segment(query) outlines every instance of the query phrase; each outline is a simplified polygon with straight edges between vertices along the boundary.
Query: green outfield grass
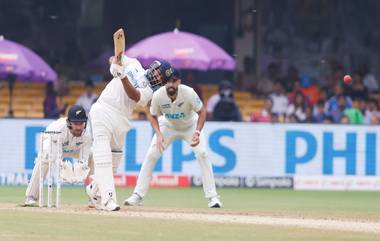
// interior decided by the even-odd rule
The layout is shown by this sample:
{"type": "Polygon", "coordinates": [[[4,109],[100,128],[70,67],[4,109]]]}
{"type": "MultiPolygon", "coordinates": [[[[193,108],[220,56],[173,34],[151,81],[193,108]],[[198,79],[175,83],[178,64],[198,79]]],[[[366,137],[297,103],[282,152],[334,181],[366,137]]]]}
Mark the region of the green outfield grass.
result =
{"type": "MultiPolygon", "coordinates": [[[[283,241],[306,240],[380,240],[377,235],[366,233],[355,233],[272,226],[207,223],[140,218],[87,215],[74,215],[59,213],[26,212],[0,209],[0,240],[140,240],[144,241],[159,240],[213,240],[217,241],[238,240],[279,240],[283,241]]],[[[251,189],[218,189],[224,204],[223,210],[213,210],[217,212],[232,212],[324,218],[337,218],[360,219],[380,222],[380,193],[374,192],[310,192],[287,190],[251,189]]],[[[188,189],[151,189],[143,206],[159,208],[173,208],[195,210],[207,210],[207,203],[200,188],[192,188],[188,189]]],[[[23,203],[25,187],[8,187],[0,186],[0,203],[10,203],[15,205],[23,203]]],[[[62,204],[84,205],[88,202],[83,188],[72,188],[65,187],[62,192],[62,204]]],[[[132,189],[118,189],[118,198],[120,203],[131,194],[132,189]]]]}

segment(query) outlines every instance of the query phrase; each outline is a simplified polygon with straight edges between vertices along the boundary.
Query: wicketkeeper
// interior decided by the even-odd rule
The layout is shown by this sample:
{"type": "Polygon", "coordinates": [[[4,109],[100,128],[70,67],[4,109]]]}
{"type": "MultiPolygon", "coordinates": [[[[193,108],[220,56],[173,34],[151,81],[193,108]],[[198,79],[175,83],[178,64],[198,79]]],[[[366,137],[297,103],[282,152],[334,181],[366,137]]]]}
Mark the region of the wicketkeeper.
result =
{"type": "Polygon", "coordinates": [[[59,166],[62,180],[68,183],[79,183],[84,181],[87,177],[90,170],[89,165],[89,161],[91,153],[92,138],[89,131],[86,130],[87,118],[84,108],[78,105],[74,105],[69,110],[67,118],[61,118],[53,122],[46,128],[46,132],[55,133],[59,133],[57,137],[60,138],[60,142],[55,141],[51,141],[47,134],[42,134],[41,138],[43,138],[42,149],[35,160],[35,164],[29,184],[26,191],[26,195],[25,206],[36,206],[39,196],[39,182],[40,170],[39,166],[42,162],[42,176],[45,180],[48,169],[49,162],[54,162],[57,158],[60,147],[64,157],[72,157],[79,156],[78,161],[73,165],[68,161],[62,161],[59,166]],[[62,146],[57,146],[59,142],[62,146]]]}

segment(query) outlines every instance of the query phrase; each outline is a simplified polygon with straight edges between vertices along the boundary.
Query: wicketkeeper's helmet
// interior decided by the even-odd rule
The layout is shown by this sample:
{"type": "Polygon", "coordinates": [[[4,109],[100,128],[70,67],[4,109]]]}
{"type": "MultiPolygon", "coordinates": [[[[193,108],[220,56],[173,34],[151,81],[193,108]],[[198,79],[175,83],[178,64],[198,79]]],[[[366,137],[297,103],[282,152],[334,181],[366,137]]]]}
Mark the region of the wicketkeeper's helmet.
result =
{"type": "Polygon", "coordinates": [[[85,109],[81,106],[79,105],[75,105],[71,107],[68,112],[68,120],[71,122],[87,122],[87,117],[85,109]]]}
{"type": "Polygon", "coordinates": [[[85,109],[81,106],[79,105],[75,105],[71,107],[68,112],[67,123],[69,128],[71,127],[71,123],[74,122],[81,122],[85,123],[85,128],[86,126],[88,117],[87,119],[87,117],[85,109]]]}

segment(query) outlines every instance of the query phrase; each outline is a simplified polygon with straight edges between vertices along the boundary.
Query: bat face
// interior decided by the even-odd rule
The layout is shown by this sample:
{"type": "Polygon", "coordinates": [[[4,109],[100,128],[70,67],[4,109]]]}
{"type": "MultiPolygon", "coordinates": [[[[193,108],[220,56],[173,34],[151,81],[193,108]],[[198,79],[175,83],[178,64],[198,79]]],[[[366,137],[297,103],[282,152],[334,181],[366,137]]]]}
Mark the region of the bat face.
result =
{"type": "Polygon", "coordinates": [[[125,50],[125,37],[123,29],[120,29],[116,31],[113,36],[114,40],[114,52],[116,59],[116,63],[120,65],[121,65],[121,57],[125,50]]]}

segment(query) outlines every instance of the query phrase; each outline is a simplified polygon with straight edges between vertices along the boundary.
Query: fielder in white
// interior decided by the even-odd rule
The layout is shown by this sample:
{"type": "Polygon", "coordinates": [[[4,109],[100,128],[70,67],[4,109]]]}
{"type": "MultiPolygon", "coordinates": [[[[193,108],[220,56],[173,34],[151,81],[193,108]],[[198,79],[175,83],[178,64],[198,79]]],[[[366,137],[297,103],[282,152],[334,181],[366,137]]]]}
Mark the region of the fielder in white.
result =
{"type": "Polygon", "coordinates": [[[152,65],[146,72],[143,68],[138,60],[122,56],[121,66],[116,64],[113,58],[110,71],[114,78],[108,83],[97,101],[92,107],[90,111],[90,120],[93,137],[93,141],[94,175],[91,183],[87,189],[87,193],[92,200],[97,203],[96,208],[101,210],[112,211],[116,211],[120,209],[117,203],[113,174],[115,173],[120,163],[126,134],[131,127],[130,119],[133,111],[137,105],[144,107],[151,99],[154,90],[161,83],[155,82],[159,79],[153,77],[153,69],[158,66],[152,65]]]}
{"type": "Polygon", "coordinates": [[[177,70],[171,67],[169,63],[165,61],[161,61],[160,70],[163,74],[165,86],[157,90],[153,95],[150,108],[151,116],[150,121],[155,133],[148,151],[142,165],[134,192],[131,197],[125,200],[124,204],[133,206],[140,205],[148,190],[154,168],[163,151],[176,139],[182,139],[190,144],[195,154],[201,169],[203,185],[205,196],[208,200],[208,207],[213,208],[220,208],[222,205],[216,191],[214,178],[211,164],[207,158],[206,145],[204,136],[202,132],[206,117],[206,111],[200,99],[196,93],[192,88],[182,84],[177,70]]]}
{"type": "Polygon", "coordinates": [[[77,182],[83,182],[86,178],[90,170],[88,166],[91,152],[92,139],[90,133],[86,129],[87,118],[86,113],[83,107],[75,105],[69,109],[67,118],[61,118],[48,125],[45,131],[60,133],[59,135],[61,146],[53,145],[58,143],[54,140],[52,146],[47,134],[43,134],[42,150],[39,150],[39,153],[38,157],[42,156],[42,160],[38,158],[35,159],[35,164],[29,184],[26,191],[26,195],[25,206],[36,206],[39,196],[39,176],[40,170],[39,166],[42,162],[42,177],[45,178],[48,170],[48,163],[56,160],[58,153],[58,148],[62,148],[63,157],[72,157],[79,156],[79,160],[72,166],[71,162],[66,161],[61,163],[61,176],[64,182],[72,183],[77,182]]]}

